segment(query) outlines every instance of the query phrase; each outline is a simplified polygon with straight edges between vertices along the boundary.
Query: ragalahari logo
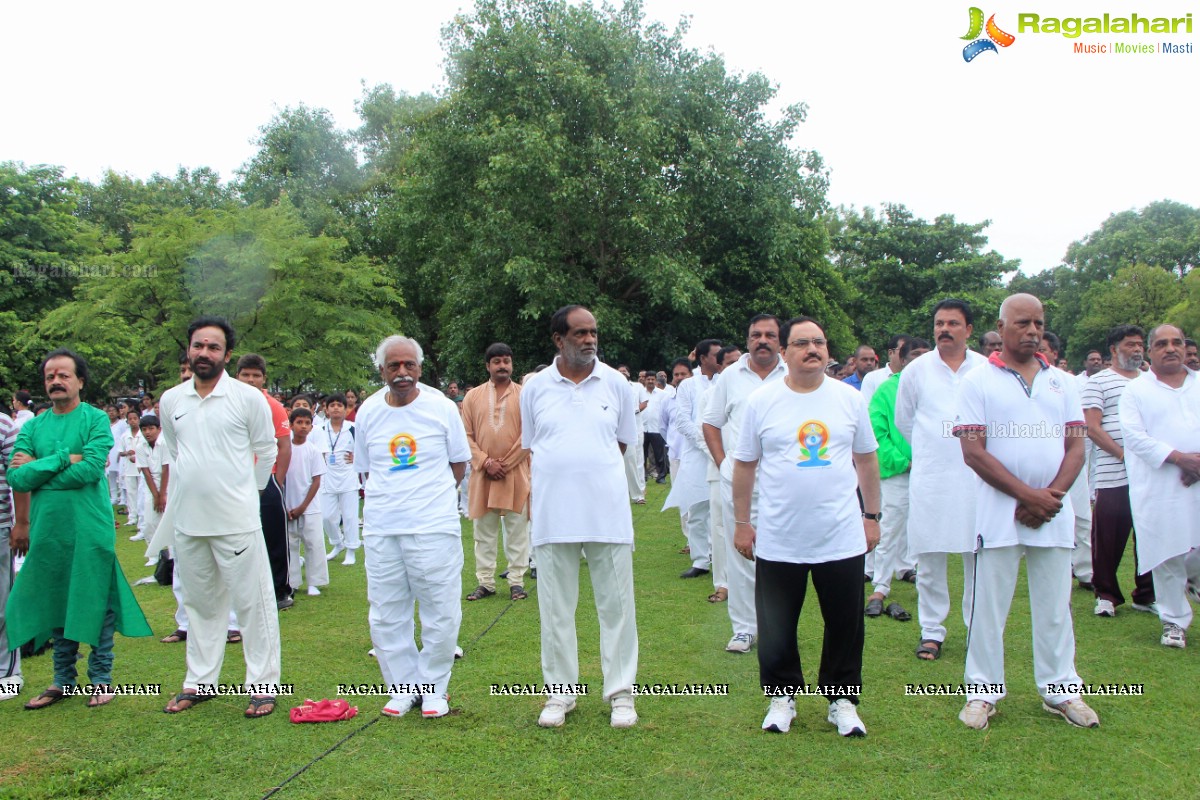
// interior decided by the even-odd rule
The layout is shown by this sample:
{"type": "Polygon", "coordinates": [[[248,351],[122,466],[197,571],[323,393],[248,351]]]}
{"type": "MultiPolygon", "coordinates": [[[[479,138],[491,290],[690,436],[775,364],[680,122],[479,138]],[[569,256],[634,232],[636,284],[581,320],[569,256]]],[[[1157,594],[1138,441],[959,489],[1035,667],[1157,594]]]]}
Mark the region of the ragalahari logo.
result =
{"type": "Polygon", "coordinates": [[[1014,36],[1002,30],[995,24],[995,14],[988,18],[985,27],[983,11],[977,7],[969,8],[970,26],[967,34],[960,38],[967,40],[973,40],[963,48],[963,57],[966,62],[970,62],[980,54],[987,51],[998,52],[997,45],[1001,47],[1009,47],[1015,40],[1014,36]],[[980,34],[986,31],[986,38],[980,38],[980,34]]]}

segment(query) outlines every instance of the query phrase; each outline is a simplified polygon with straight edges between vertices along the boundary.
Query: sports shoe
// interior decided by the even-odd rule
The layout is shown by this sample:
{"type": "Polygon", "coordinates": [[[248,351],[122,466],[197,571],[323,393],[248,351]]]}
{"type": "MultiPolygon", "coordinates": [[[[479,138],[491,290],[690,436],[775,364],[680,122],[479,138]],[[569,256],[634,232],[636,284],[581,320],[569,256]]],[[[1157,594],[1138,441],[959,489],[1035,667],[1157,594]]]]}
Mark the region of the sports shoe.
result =
{"type": "Polygon", "coordinates": [[[726,646],[725,650],[729,652],[746,653],[750,651],[754,643],[756,638],[753,634],[745,633],[736,633],[729,641],[726,646]]]}
{"type": "Polygon", "coordinates": [[[454,652],[454,656],[455,660],[464,658],[465,654],[463,648],[456,646],[454,652]]]}
{"type": "Polygon", "coordinates": [[[421,701],[421,696],[414,694],[403,694],[398,696],[393,696],[384,707],[381,712],[382,715],[392,717],[399,717],[404,715],[421,701]]]}
{"type": "Polygon", "coordinates": [[[538,719],[538,726],[549,728],[563,726],[567,714],[575,709],[576,701],[574,697],[562,697],[552,696],[546,702],[538,719]]]}
{"type": "Polygon", "coordinates": [[[129,537],[129,541],[143,541],[145,538],[143,534],[140,532],[136,534],[129,537]]]}
{"type": "Polygon", "coordinates": [[[336,544],[331,552],[327,556],[327,561],[331,561],[337,557],[341,553],[347,549],[341,544],[336,544]]]}
{"type": "Polygon", "coordinates": [[[849,699],[840,698],[830,703],[827,720],[836,726],[839,734],[844,737],[861,737],[866,735],[866,729],[857,713],[856,707],[849,699]]]}
{"type": "Polygon", "coordinates": [[[310,585],[307,589],[307,596],[317,596],[321,595],[321,591],[318,587],[310,585]]]}
{"type": "Polygon", "coordinates": [[[1157,616],[1159,610],[1156,602],[1152,602],[1148,604],[1144,604],[1132,602],[1129,607],[1136,611],[1147,613],[1151,613],[1157,616]]]}
{"type": "Polygon", "coordinates": [[[291,595],[287,595],[277,601],[277,609],[281,611],[292,608],[294,604],[294,597],[291,595]]]}
{"type": "Polygon", "coordinates": [[[638,716],[635,710],[633,697],[628,694],[620,694],[613,697],[611,703],[610,726],[616,728],[629,728],[634,726],[638,720],[638,716]]]}
{"type": "Polygon", "coordinates": [[[1170,647],[1182,648],[1186,648],[1186,638],[1184,629],[1178,625],[1173,623],[1164,623],[1162,635],[1160,641],[1162,645],[1170,647]]]}
{"type": "Polygon", "coordinates": [[[1108,617],[1115,617],[1115,608],[1113,603],[1108,600],[1097,598],[1094,610],[1095,616],[1108,617]]]}
{"type": "Polygon", "coordinates": [[[444,716],[448,714],[450,710],[447,694],[421,696],[422,718],[435,718],[444,716]]]}
{"type": "Polygon", "coordinates": [[[368,650],[368,656],[373,658],[377,658],[376,649],[373,647],[368,650]]]}
{"type": "Polygon", "coordinates": [[[344,565],[355,565],[356,561],[355,550],[350,549],[346,551],[346,555],[342,563],[344,565]]]}
{"type": "Polygon", "coordinates": [[[996,714],[996,710],[994,704],[981,700],[968,700],[958,717],[967,727],[978,730],[988,729],[990,718],[996,714]]]}
{"type": "Polygon", "coordinates": [[[1077,727],[1090,728],[1098,727],[1100,723],[1097,714],[1081,698],[1075,698],[1062,703],[1053,705],[1043,702],[1044,709],[1049,712],[1060,715],[1071,724],[1077,727]]]}
{"type": "Polygon", "coordinates": [[[791,696],[778,696],[772,698],[768,711],[762,723],[762,730],[772,732],[785,733],[789,731],[791,722],[796,716],[794,700],[791,696]]]}

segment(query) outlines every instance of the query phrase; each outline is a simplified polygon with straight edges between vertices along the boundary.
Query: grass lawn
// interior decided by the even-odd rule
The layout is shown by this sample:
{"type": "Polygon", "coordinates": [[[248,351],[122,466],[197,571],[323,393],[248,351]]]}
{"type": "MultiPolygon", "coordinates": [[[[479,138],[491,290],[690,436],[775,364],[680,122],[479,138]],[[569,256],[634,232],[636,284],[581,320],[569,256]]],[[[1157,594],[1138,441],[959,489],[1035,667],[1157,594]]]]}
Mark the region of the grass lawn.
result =
{"type": "MultiPolygon", "coordinates": [[[[1074,592],[1078,671],[1090,683],[1144,683],[1145,696],[1090,697],[1103,723],[1099,729],[1080,730],[1043,711],[1033,681],[1027,590],[1021,578],[1007,629],[1008,694],[987,732],[968,731],[955,719],[964,698],[905,696],[906,683],[959,683],[963,676],[964,628],[953,611],[945,656],[933,664],[916,661],[917,623],[868,618],[861,715],[870,732],[866,739],[842,740],[825,720],[826,704],[821,698],[797,698],[798,715],[788,735],[765,734],[759,728],[767,704],[758,687],[757,658],[723,651],[731,632],[725,606],[706,603],[712,581],[677,579],[688,566],[676,512],[660,513],[665,487],[650,484],[648,505],[635,507],[635,580],[640,646],[639,682],[729,684],[729,696],[641,697],[636,704],[640,720],[633,730],[612,730],[600,692],[598,627],[584,568],[579,620],[581,680],[592,687],[562,729],[544,730],[536,726],[540,697],[489,696],[491,683],[541,683],[536,581],[529,581],[530,600],[511,603],[500,596],[465,604],[460,643],[466,651],[451,680],[452,715],[438,720],[380,718],[384,697],[352,697],[361,714],[349,722],[292,726],[286,708],[303,700],[335,696],[338,683],[381,683],[369,646],[363,566],[330,565],[331,584],[319,598],[298,595],[295,607],[281,615],[284,679],[297,689],[270,718],[247,720],[239,698],[218,698],[177,716],[161,710],[184,676],[184,646],[157,642],[174,628],[171,590],[153,584],[134,588],[157,636],[134,640],[117,637],[114,679],[119,683],[162,683],[160,697],[119,697],[107,707],[88,710],[82,697],[33,713],[20,707],[51,681],[50,654],[25,660],[26,687],[20,700],[0,704],[0,798],[256,798],[276,791],[275,798],[655,798],[851,797],[1158,798],[1193,797],[1200,793],[1200,739],[1194,732],[1198,704],[1192,691],[1200,654],[1160,647],[1157,619],[1122,608],[1114,620],[1093,617],[1091,595],[1074,592]]],[[[799,629],[809,681],[815,682],[822,626],[812,591],[799,629]]],[[[130,582],[145,575],[141,543],[129,543],[130,527],[118,533],[118,551],[130,582]]],[[[230,645],[222,681],[237,684],[245,674],[239,645],[230,645]]],[[[464,527],[464,594],[475,586],[469,525],[464,527]]],[[[892,596],[916,616],[915,588],[900,582],[892,596]]],[[[1123,584],[1132,587],[1131,552],[1123,570],[1123,584]]],[[[951,581],[961,592],[961,565],[951,581]]]]}

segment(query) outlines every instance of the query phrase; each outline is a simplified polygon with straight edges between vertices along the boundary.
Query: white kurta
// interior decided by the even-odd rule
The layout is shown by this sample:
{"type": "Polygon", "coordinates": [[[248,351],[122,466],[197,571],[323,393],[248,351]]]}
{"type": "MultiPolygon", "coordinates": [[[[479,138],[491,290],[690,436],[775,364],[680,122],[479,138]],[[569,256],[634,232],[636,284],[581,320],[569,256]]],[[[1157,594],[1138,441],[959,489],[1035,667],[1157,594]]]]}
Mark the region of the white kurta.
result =
{"type": "Polygon", "coordinates": [[[959,385],[965,374],[987,363],[983,356],[970,350],[956,373],[943,361],[938,350],[934,349],[912,361],[902,372],[896,402],[895,424],[912,445],[913,455],[910,477],[910,497],[908,531],[909,553],[913,555],[932,552],[959,553],[975,551],[974,520],[977,478],[963,461],[960,443],[952,434],[959,385]]]}
{"type": "Polygon", "coordinates": [[[711,456],[703,439],[700,421],[701,397],[712,385],[712,379],[698,373],[680,384],[677,390],[672,423],[681,435],[683,441],[682,450],[678,455],[680,468],[662,510],[674,507],[679,508],[682,513],[696,505],[709,499],[707,472],[711,456]]]}
{"type": "Polygon", "coordinates": [[[1125,458],[1136,538],[1139,570],[1148,572],[1165,561],[1200,546],[1200,484],[1183,487],[1180,468],[1165,461],[1173,450],[1188,453],[1200,452],[1200,379],[1190,370],[1181,388],[1175,389],[1163,383],[1150,371],[1127,383],[1119,402],[1120,422],[1124,438],[1125,458]]]}

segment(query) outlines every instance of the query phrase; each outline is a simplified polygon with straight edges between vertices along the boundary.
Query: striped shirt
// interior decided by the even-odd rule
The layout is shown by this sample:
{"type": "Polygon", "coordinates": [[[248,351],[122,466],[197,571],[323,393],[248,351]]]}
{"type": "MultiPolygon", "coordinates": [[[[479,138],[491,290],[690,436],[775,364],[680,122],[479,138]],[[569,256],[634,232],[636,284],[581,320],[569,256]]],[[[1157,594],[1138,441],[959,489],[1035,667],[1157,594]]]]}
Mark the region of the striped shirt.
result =
{"type": "MultiPolygon", "coordinates": [[[[1102,413],[1101,428],[1123,449],[1123,438],[1119,420],[1119,400],[1129,379],[1110,369],[1104,369],[1090,378],[1081,393],[1081,402],[1085,411],[1090,408],[1100,409],[1102,413]]],[[[1097,446],[1094,451],[1095,477],[1095,489],[1117,488],[1129,485],[1124,462],[1097,446]]]]}
{"type": "MultiPolygon", "coordinates": [[[[13,513],[11,497],[6,476],[8,464],[13,454],[18,431],[17,426],[4,415],[0,414],[0,528],[11,527],[13,523],[13,513]]],[[[0,557],[7,557],[8,553],[3,553],[0,557]]]]}

